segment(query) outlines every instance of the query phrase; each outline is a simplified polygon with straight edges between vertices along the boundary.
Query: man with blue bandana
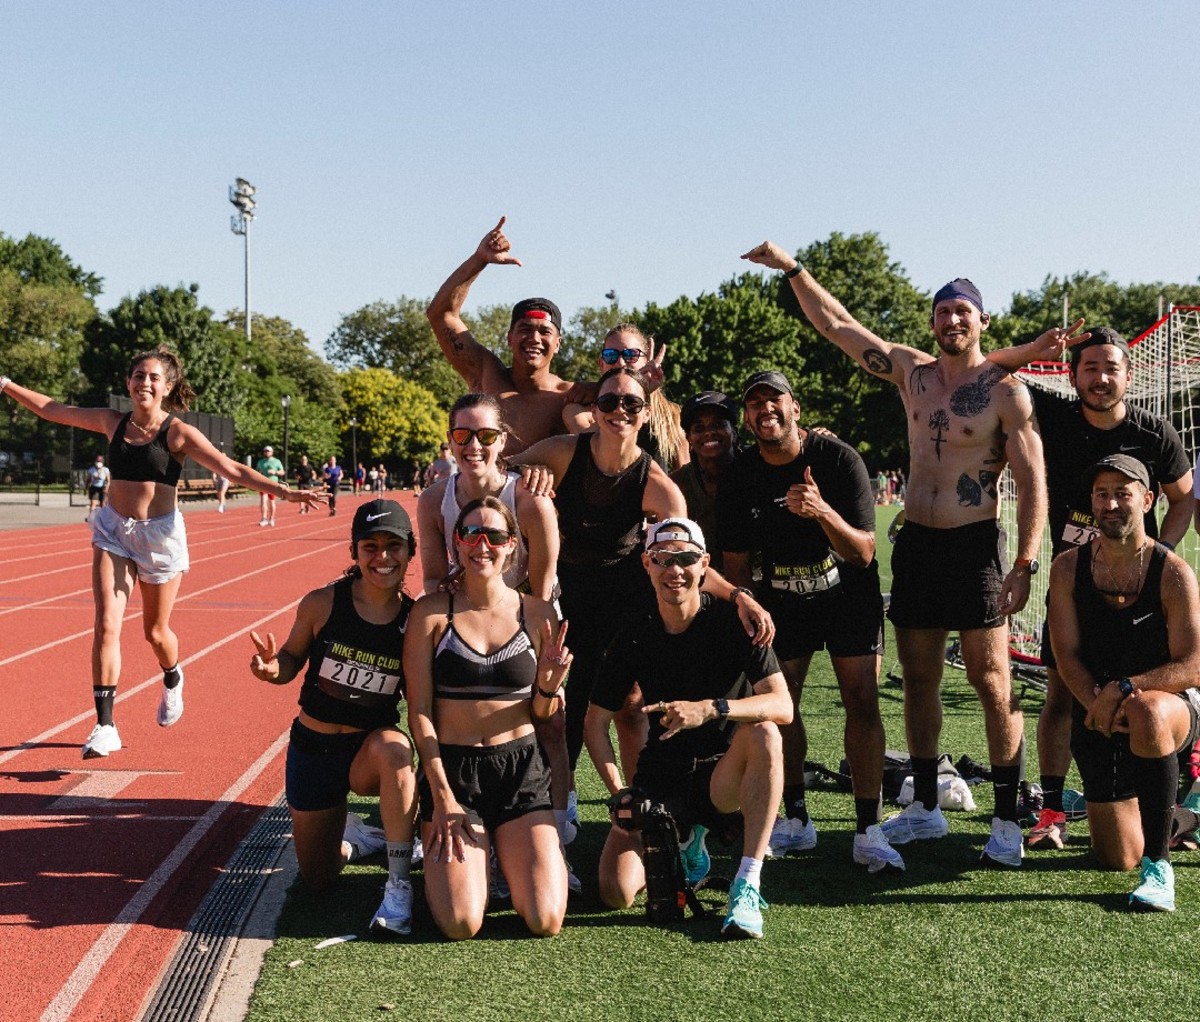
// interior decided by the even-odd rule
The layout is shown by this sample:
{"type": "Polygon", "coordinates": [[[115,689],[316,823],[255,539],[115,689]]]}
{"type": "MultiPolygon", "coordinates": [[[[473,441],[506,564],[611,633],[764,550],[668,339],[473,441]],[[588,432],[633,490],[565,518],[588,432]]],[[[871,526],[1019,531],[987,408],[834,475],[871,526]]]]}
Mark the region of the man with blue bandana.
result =
{"type": "Polygon", "coordinates": [[[914,777],[914,802],[880,826],[891,845],[946,835],[948,828],[937,802],[937,762],[942,713],[940,690],[947,633],[959,631],[968,678],[983,707],[996,798],[991,833],[983,853],[984,864],[1020,867],[1025,849],[1016,811],[1024,721],[1009,674],[1007,618],[1026,604],[1047,508],[1042,449],[1027,388],[1003,368],[984,359],[979,340],[990,321],[977,287],[964,277],[949,282],[934,295],[930,325],[941,353],[937,356],[879,338],[852,317],[791,255],[774,243],[764,242],[742,258],[784,272],[806,316],[819,332],[874,375],[898,385],[905,408],[911,459],[905,506],[907,520],[895,543],[890,607],[904,679],[906,727],[914,777]],[[998,523],[998,482],[1007,464],[1017,487],[1018,556],[1007,572],[1002,564],[1004,537],[998,523]]]}

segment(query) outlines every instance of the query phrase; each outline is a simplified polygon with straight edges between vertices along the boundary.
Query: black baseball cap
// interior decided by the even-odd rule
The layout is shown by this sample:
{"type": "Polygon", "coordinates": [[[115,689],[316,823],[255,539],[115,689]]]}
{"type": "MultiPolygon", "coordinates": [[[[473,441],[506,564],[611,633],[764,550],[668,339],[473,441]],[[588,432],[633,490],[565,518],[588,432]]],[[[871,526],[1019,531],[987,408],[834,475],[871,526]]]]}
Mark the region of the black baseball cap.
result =
{"type": "Polygon", "coordinates": [[[510,330],[520,319],[527,318],[543,319],[549,318],[560,334],[562,328],[561,313],[557,305],[548,299],[537,297],[525,299],[519,302],[513,307],[510,323],[510,330]]]}
{"type": "Polygon", "coordinates": [[[704,409],[709,408],[717,410],[732,424],[736,425],[737,419],[737,409],[733,401],[726,394],[716,391],[704,391],[690,398],[683,406],[680,415],[681,425],[684,431],[688,431],[699,412],[704,409]]]}
{"type": "Polygon", "coordinates": [[[742,389],[742,402],[744,403],[750,392],[757,386],[767,386],[779,392],[793,395],[793,391],[787,378],[783,373],[776,371],[763,371],[754,374],[748,378],[742,389]]]}
{"type": "Polygon", "coordinates": [[[1077,368],[1083,351],[1089,348],[1105,345],[1110,345],[1122,350],[1128,363],[1130,359],[1130,347],[1125,338],[1113,328],[1105,326],[1087,328],[1091,336],[1086,340],[1069,348],[1069,360],[1072,371],[1077,368]]]}
{"type": "Polygon", "coordinates": [[[352,542],[356,542],[368,535],[379,532],[389,533],[406,539],[411,537],[413,533],[410,517],[403,507],[394,500],[376,499],[362,505],[356,511],[352,527],[352,542]]]}
{"type": "Polygon", "coordinates": [[[1117,454],[1107,455],[1094,464],[1085,472],[1084,476],[1089,485],[1094,482],[1096,475],[1103,471],[1116,471],[1130,479],[1139,482],[1145,489],[1150,490],[1150,482],[1149,473],[1145,465],[1138,459],[1126,454],[1117,454]]]}

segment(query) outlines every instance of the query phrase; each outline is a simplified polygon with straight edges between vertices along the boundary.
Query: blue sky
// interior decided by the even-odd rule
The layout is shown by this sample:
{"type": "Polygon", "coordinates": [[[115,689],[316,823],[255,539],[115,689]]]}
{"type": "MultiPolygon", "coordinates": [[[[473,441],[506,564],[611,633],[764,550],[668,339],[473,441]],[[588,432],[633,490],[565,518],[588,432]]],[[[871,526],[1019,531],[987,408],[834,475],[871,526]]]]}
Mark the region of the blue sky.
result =
{"type": "Polygon", "coordinates": [[[201,300],[219,313],[242,306],[242,241],[229,232],[228,187],[239,174],[258,186],[259,216],[251,229],[253,309],[294,321],[318,349],[341,315],[376,299],[429,295],[503,213],[523,268],[489,269],[472,292],[472,305],[548,294],[568,312],[615,289],[626,307],[711,290],[744,268],[737,255],[768,236],[793,250],[832,232],[878,231],[917,286],[929,290],[958,275],[971,276],[995,310],[1051,273],[1104,270],[1120,282],[1197,280],[1200,77],[1194,5],[1107,3],[513,3],[35,3],[14,1],[0,9],[0,232],[53,236],[75,260],[106,279],[102,308],[155,283],[199,282],[201,300]]]}

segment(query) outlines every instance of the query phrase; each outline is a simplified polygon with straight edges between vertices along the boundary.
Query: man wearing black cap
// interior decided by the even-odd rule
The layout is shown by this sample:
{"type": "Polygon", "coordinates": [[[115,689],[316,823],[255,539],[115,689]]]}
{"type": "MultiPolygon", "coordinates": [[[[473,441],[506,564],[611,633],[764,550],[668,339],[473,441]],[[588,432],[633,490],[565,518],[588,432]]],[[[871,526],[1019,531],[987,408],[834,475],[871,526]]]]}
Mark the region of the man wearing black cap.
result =
{"type": "Polygon", "coordinates": [[[945,836],[948,827],[937,802],[937,763],[941,716],[940,686],[948,632],[959,631],[967,676],[983,707],[995,795],[992,831],[982,856],[985,864],[1020,867],[1025,848],[1016,813],[1024,719],[1010,683],[1007,618],[1026,604],[1046,513],[1044,462],[1028,389],[1003,368],[984,359],[979,340],[990,321],[977,287],[963,277],[950,282],[934,295],[930,325],[940,352],[938,356],[880,339],[851,316],[789,253],[767,241],[742,257],[784,272],[806,316],[819,332],[874,375],[898,385],[905,408],[911,461],[905,506],[907,520],[893,547],[893,583],[888,614],[893,623],[904,677],[906,727],[913,766],[915,801],[881,826],[892,844],[945,836]],[[1004,537],[998,523],[998,481],[1007,464],[1017,488],[1018,555],[1007,573],[1002,566],[1004,537]]]}
{"type": "MultiPolygon", "coordinates": [[[[737,406],[734,400],[717,391],[704,391],[686,401],[681,411],[680,420],[690,448],[691,460],[671,473],[670,477],[683,493],[690,518],[698,522],[709,536],[716,536],[716,498],[724,473],[735,457],[737,406]]],[[[720,549],[710,552],[712,567],[723,572],[724,561],[720,549]]]]}
{"type": "Polygon", "coordinates": [[[1169,549],[1146,536],[1144,523],[1154,501],[1146,465],[1131,455],[1113,454],[1099,460],[1085,473],[1091,488],[1091,513],[1098,531],[1088,544],[1070,548],[1053,561],[1050,578],[1050,635],[1059,673],[1073,696],[1071,745],[1083,782],[1093,852],[1105,868],[1127,870],[1140,863],[1141,881],[1130,897],[1131,908],[1172,912],[1174,908],[1174,881],[1168,854],[1179,774],[1178,752],[1190,746],[1200,732],[1200,692],[1200,597],[1191,567],[1169,549]]]}
{"type": "Polygon", "coordinates": [[[472,336],[460,314],[471,286],[488,264],[521,266],[502,230],[505,217],[481,240],[475,252],[448,277],[429,305],[427,315],[443,353],[471,391],[492,394],[499,400],[509,429],[505,453],[511,456],[546,437],[564,433],[563,410],[567,400],[575,396],[572,384],[551,372],[551,363],[561,344],[561,313],[554,303],[544,298],[527,298],[514,306],[507,340],[512,353],[512,367],[508,367],[472,336]]]}
{"type": "MultiPolygon", "coordinates": [[[[1178,431],[1167,421],[1124,400],[1131,379],[1130,348],[1124,337],[1110,327],[1095,327],[1075,341],[1069,337],[1083,321],[1068,330],[1049,330],[1031,343],[989,353],[988,358],[1013,372],[1034,360],[1058,360],[1064,356],[1064,338],[1069,338],[1070,380],[1079,400],[1068,400],[1036,387],[1031,390],[1045,452],[1051,537],[1054,556],[1089,542],[1099,530],[1091,511],[1091,485],[1085,470],[1107,455],[1122,454],[1135,458],[1145,467],[1152,495],[1165,494],[1169,505],[1160,530],[1152,508],[1144,517],[1145,534],[1173,550],[1188,530],[1191,512],[1192,471],[1178,431]]],[[[1037,723],[1038,756],[1044,799],[1042,814],[1026,840],[1029,847],[1062,847],[1067,837],[1067,823],[1061,798],[1070,764],[1071,694],[1057,671],[1047,628],[1043,634],[1041,658],[1047,669],[1047,695],[1037,723]]]]}
{"type": "Polygon", "coordinates": [[[807,811],[803,774],[808,742],[798,707],[812,655],[827,648],[846,710],[845,749],[854,780],[857,830],[853,847],[853,860],[875,873],[886,868],[904,869],[903,859],[890,846],[879,825],[885,734],[878,703],[878,680],[882,647],[882,600],[875,552],[874,501],[869,476],[860,455],[842,441],[798,427],[799,405],[784,374],[768,370],[751,375],[743,389],[744,418],[757,443],[739,455],[726,472],[717,499],[717,544],[723,551],[727,577],[738,586],[752,585],[751,556],[760,554],[763,574],[755,595],[776,621],[775,648],[796,710],[791,723],[782,728],[785,769],[783,797],[786,816],[776,821],[770,839],[770,854],[777,856],[814,847],[818,836],[807,811]]]}

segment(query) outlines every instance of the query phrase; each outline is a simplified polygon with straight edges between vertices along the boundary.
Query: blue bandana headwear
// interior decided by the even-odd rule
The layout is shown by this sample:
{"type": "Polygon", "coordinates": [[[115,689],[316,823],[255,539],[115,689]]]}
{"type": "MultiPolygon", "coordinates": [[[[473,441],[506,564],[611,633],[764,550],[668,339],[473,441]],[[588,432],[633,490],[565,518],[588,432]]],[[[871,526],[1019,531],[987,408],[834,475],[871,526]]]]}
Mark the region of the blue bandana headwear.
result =
{"type": "Polygon", "coordinates": [[[933,310],[942,301],[949,299],[964,299],[977,307],[981,313],[985,312],[981,294],[976,286],[968,278],[958,278],[944,285],[933,297],[933,310]]]}

